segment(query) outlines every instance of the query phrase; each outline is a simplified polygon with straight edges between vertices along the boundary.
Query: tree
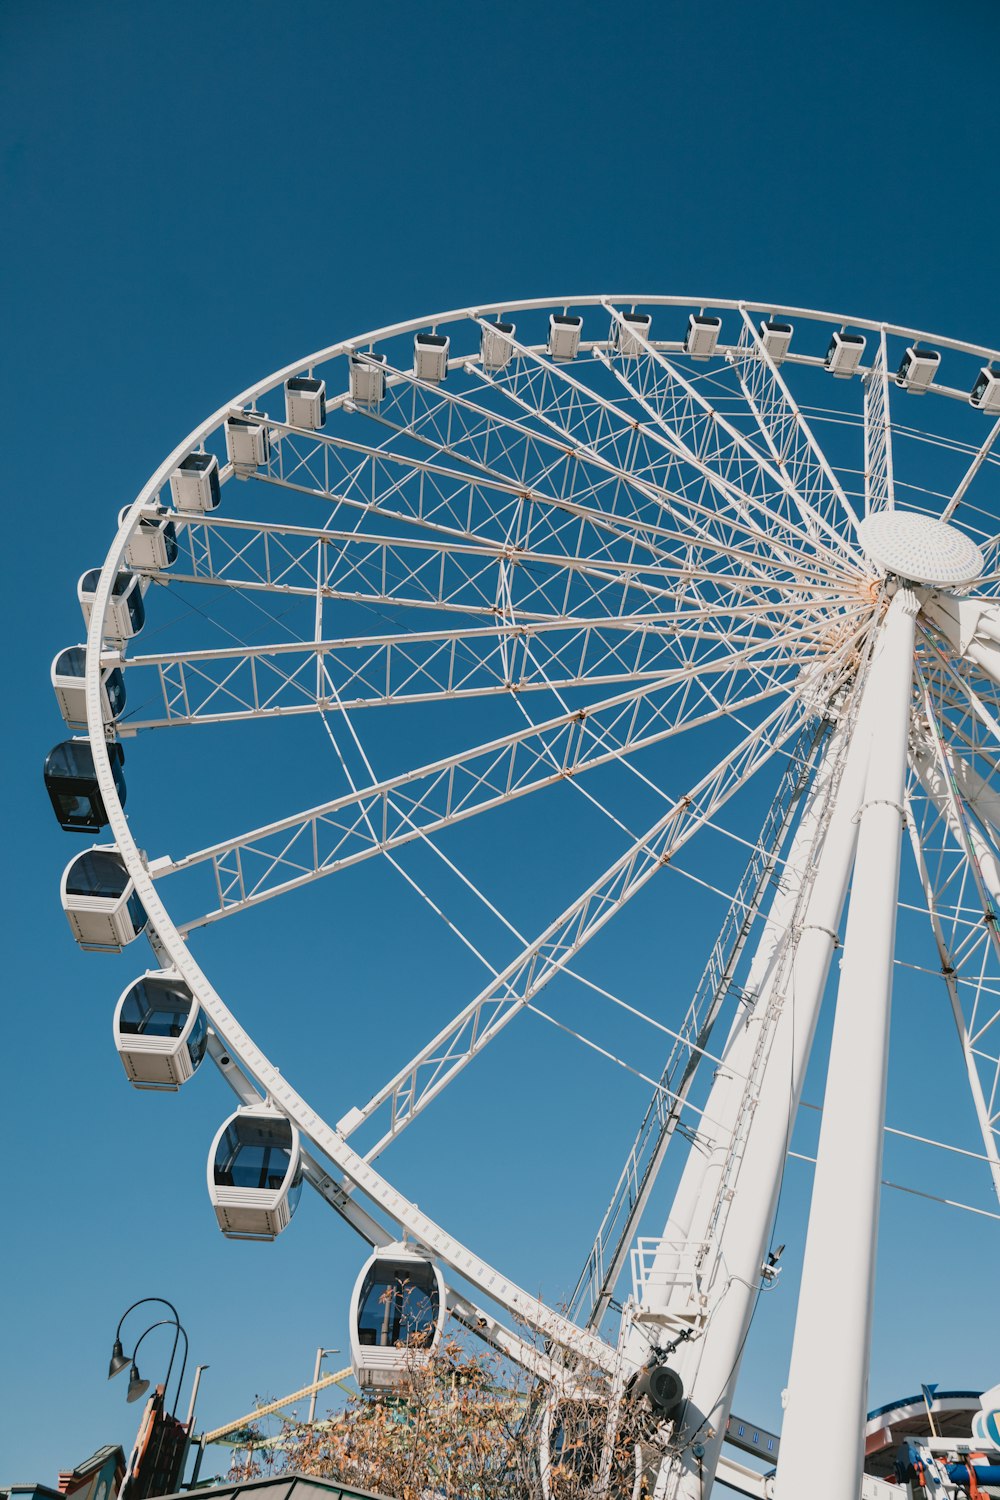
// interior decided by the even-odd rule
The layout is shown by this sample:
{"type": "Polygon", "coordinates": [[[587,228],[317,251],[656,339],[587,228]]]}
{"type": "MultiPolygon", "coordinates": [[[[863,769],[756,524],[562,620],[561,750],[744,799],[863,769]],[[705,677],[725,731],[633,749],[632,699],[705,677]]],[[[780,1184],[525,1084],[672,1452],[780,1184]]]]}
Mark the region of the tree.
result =
{"type": "Polygon", "coordinates": [[[590,1500],[629,1500],[635,1487],[635,1452],[641,1441],[645,1464],[658,1449],[655,1425],[644,1402],[623,1401],[610,1451],[604,1452],[609,1410],[607,1384],[598,1374],[580,1378],[572,1399],[555,1400],[546,1382],[530,1382],[498,1354],[471,1352],[454,1336],[429,1357],[416,1349],[392,1394],[352,1393],[342,1410],[315,1424],[286,1421],[280,1438],[263,1450],[259,1434],[234,1461],[233,1477],[296,1470],[402,1500],[590,1500]]]}

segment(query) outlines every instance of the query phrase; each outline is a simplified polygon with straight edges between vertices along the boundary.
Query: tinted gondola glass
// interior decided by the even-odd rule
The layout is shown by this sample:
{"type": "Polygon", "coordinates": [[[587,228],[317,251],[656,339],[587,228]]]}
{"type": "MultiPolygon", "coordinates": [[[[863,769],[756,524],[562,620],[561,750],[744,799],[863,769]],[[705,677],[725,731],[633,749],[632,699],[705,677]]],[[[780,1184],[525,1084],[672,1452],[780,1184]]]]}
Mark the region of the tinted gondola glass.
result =
{"type": "Polygon", "coordinates": [[[73,934],[82,948],[93,951],[118,952],[146,929],[148,918],[120,854],[113,848],[97,846],[83,852],[69,863],[63,873],[61,885],[62,903],[73,934]]]}
{"type": "MultiPolygon", "coordinates": [[[[118,639],[127,639],[137,634],[144,626],[145,614],[141,580],[139,576],[127,571],[120,571],[116,576],[109,601],[105,622],[107,633],[118,639]]],[[[82,575],[78,583],[78,596],[85,620],[89,624],[100,576],[100,569],[91,569],[82,575]]]]}
{"type": "Polygon", "coordinates": [[[400,1262],[376,1258],[369,1269],[360,1294],[358,1310],[358,1337],[360,1344],[385,1348],[402,1344],[419,1347],[429,1344],[434,1337],[439,1315],[439,1299],[437,1279],[431,1263],[412,1260],[400,1262]]]}
{"type": "MultiPolygon", "coordinates": [[[[91,748],[87,740],[68,740],[54,746],[46,759],[43,772],[46,789],[60,825],[66,831],[90,831],[106,827],[108,819],[99,786],[91,748]]],[[[119,803],[124,804],[126,792],[123,770],[124,754],[121,746],[115,742],[107,748],[119,803]]]]}
{"type": "Polygon", "coordinates": [[[208,1157],[208,1191],[221,1229],[233,1238],[273,1239],[288,1225],[301,1196],[302,1170],[298,1131],[286,1117],[270,1107],[264,1105],[240,1108],[219,1130],[208,1157]]]}
{"type": "Polygon", "coordinates": [[[71,895],[110,899],[122,896],[130,883],[130,877],[120,856],[113,851],[92,849],[80,855],[72,864],[66,880],[66,892],[71,895]]]}
{"type": "Polygon", "coordinates": [[[138,1088],[176,1089],[195,1073],[206,1051],[208,1030],[205,1017],[188,989],[173,971],[148,973],[131,985],[122,996],[116,1009],[114,1023],[115,1044],[130,1082],[138,1088]]]}
{"type": "MultiPolygon", "coordinates": [[[[132,987],[123,1003],[118,1024],[122,1035],[169,1038],[181,1038],[196,1003],[185,989],[163,980],[148,977],[132,987]]],[[[205,1053],[207,1028],[203,1014],[199,1010],[187,1041],[189,1056],[196,1067],[205,1053]]]]}

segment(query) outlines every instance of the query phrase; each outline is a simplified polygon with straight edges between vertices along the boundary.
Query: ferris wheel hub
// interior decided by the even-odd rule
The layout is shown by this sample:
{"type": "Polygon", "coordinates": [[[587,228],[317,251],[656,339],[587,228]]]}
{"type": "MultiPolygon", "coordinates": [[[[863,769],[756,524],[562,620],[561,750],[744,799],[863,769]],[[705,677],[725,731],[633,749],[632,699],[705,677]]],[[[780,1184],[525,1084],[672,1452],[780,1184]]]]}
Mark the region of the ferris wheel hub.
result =
{"type": "Polygon", "coordinates": [[[983,556],[975,542],[956,527],[919,513],[888,510],[869,515],[858,527],[858,537],[869,558],[882,570],[914,583],[946,587],[971,584],[982,574],[985,564],[983,556]]]}

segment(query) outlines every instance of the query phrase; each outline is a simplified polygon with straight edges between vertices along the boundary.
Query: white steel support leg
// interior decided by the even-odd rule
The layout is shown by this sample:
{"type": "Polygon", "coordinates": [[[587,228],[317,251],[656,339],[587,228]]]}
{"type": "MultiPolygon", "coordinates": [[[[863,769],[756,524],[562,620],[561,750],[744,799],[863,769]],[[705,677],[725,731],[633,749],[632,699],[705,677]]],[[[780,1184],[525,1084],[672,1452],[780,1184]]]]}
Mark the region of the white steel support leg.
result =
{"type": "Polygon", "coordinates": [[[878,1223],[893,962],[917,602],[909,590],[899,590],[890,608],[869,684],[875,706],[874,737],[861,817],[804,1261],[776,1480],[775,1500],[853,1500],[860,1494],[878,1223]]]}
{"type": "MultiPolygon", "coordinates": [[[[699,1204],[711,1203],[737,1113],[758,1024],[749,1018],[761,1012],[774,981],[774,971],[796,909],[821,827],[822,808],[830,790],[831,775],[843,751],[843,731],[838,731],[832,738],[811,787],[785,861],[785,865],[757,943],[743,990],[752,1000],[752,1008],[738,1009],[721,1053],[722,1061],[704,1110],[713,1123],[709,1133],[715,1138],[712,1148],[694,1146],[687,1155],[643,1301],[647,1310],[683,1304],[687,1286],[675,1285],[673,1274],[682,1259],[678,1248],[696,1238],[693,1228],[699,1204]]],[[[855,769],[856,796],[849,810],[852,816],[859,804],[865,768],[859,759],[855,769]]],[[[645,1357],[646,1343],[641,1331],[632,1336],[632,1349],[636,1358],[645,1357]]],[[[845,817],[843,829],[848,840],[853,839],[853,824],[845,817]]],[[[708,1208],[703,1208],[702,1219],[707,1219],[708,1208]]]]}
{"type": "MultiPolygon", "coordinates": [[[[850,876],[869,761],[874,697],[869,679],[835,787],[831,783],[838,760],[836,736],[819,771],[789,855],[780,890],[765,925],[751,972],[759,988],[754,1008],[734,1025],[705,1112],[725,1126],[707,1158],[692,1152],[664,1238],[679,1228],[690,1242],[710,1241],[700,1284],[708,1323],[703,1336],[683,1346],[671,1360],[684,1381],[687,1398],[675,1436],[677,1448],[657,1486],[658,1493],[673,1500],[707,1500],[717,1465],[748,1328],[758,1294],[761,1265],[767,1253],[791,1126],[797,1109],[850,876]],[[773,1024],[767,1057],[748,1100],[746,1094],[761,1026],[773,1024]],[[741,1112],[748,1108],[752,1119],[733,1173],[733,1136],[741,1112]],[[791,926],[794,938],[792,957],[783,938],[791,926]],[[718,1214],[720,1196],[729,1193],[721,1223],[718,1214]],[[704,1451],[700,1459],[692,1452],[696,1442],[704,1451]]],[[[663,1280],[655,1276],[644,1298],[645,1311],[690,1311],[690,1282],[670,1277],[678,1255],[666,1244],[663,1251],[663,1280]]],[[[656,1326],[638,1324],[633,1333],[631,1354],[638,1363],[656,1336],[656,1326]]]]}

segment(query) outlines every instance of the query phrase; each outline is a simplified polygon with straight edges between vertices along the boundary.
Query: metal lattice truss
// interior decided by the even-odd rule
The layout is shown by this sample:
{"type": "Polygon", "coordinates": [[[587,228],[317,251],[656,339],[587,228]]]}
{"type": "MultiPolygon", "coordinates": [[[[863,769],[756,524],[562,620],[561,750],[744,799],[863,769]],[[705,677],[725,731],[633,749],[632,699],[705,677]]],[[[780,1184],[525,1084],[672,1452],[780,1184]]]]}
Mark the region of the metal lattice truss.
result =
{"type": "Polygon", "coordinates": [[[997,926],[1000,909],[1000,792],[997,751],[1000,738],[998,688],[964,665],[950,660],[932,634],[927,632],[919,663],[922,713],[916,717],[912,755],[913,774],[911,838],[953,1014],[966,1063],[971,1091],[998,1197],[1000,1193],[1000,933],[997,926]]]}
{"type": "MultiPolygon", "coordinates": [[[[610,1372],[615,1356],[593,1331],[611,1301],[667,1143],[689,1132],[691,1083],[780,859],[805,771],[820,760],[827,722],[847,703],[882,616],[880,585],[855,536],[860,515],[903,505],[964,523],[991,559],[984,593],[1000,585],[1000,517],[981,507],[1000,426],[946,438],[904,425],[890,368],[913,331],[797,310],[780,314],[822,335],[822,347],[775,353],[764,328],[781,310],[725,301],[711,306],[726,331],[703,361],[685,347],[681,299],[646,299],[653,323],[637,320],[633,299],[590,298],[574,304],[587,326],[573,358],[555,358],[548,342],[549,303],[505,310],[472,310],[380,331],[277,372],[198,428],[163,464],[126,515],[101,575],[88,638],[88,724],[111,827],[151,919],[157,956],[175,966],[208,1016],[241,1098],[270,1097],[310,1142],[306,1179],[369,1241],[408,1232],[478,1293],[564,1350],[610,1372]],[[574,1321],[544,1306],[415,1209],[372,1163],[558,975],[572,975],[585,946],[770,768],[781,783],[742,878],[732,880],[726,922],[694,999],[678,1030],[573,1301],[574,1321]],[[380,855],[413,882],[397,860],[416,843],[450,866],[480,902],[491,901],[448,855],[450,830],[531,797],[542,807],[565,786],[620,830],[620,853],[527,936],[504,918],[517,950],[368,1100],[331,1126],[292,1090],[200,970],[190,944],[199,929],[278,897],[308,885],[380,855]],[[317,717],[338,754],[327,797],[297,808],[293,777],[284,815],[185,852],[141,854],[114,791],[98,688],[101,668],[123,667],[131,708],[112,734],[159,736],[254,721],[317,717]],[[138,524],[170,523],[179,549],[168,567],[141,567],[148,605],[174,632],[124,643],[104,624],[115,578],[138,524]],[[171,508],[167,483],[180,460],[196,448],[219,457],[223,504],[207,515],[171,508]],[[328,421],[317,431],[290,424],[281,397],[285,378],[309,373],[327,380],[328,421]],[[848,326],[865,333],[868,355],[849,382],[823,374],[825,339],[848,326]],[[237,472],[225,447],[228,414],[257,419],[268,434],[267,455],[237,472]],[[452,340],[447,368],[430,378],[415,363],[412,335],[445,329],[452,340]],[[439,754],[406,757],[406,724],[445,722],[452,737],[439,754]],[[380,773],[366,745],[391,709],[401,753],[380,773]],[[657,800],[657,817],[630,833],[622,802],[634,786],[657,800]],[[714,746],[694,775],[672,760],[675,745],[705,744],[714,746]],[[506,729],[477,734],[478,713],[503,711],[506,729]],[[941,464],[932,481],[908,457],[912,450],[941,464]],[[175,889],[195,908],[172,917],[175,889]]],[[[1000,972],[997,948],[1000,707],[995,690],[931,634],[920,637],[921,699],[914,716],[911,834],[980,1123],[1000,1193],[1000,972]]],[[[453,1288],[457,1313],[527,1364],[529,1346],[453,1288]]],[[[968,386],[934,384],[938,408],[965,400],[968,386]]],[[[955,360],[989,358],[991,352],[938,339],[955,360]]]]}

